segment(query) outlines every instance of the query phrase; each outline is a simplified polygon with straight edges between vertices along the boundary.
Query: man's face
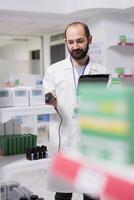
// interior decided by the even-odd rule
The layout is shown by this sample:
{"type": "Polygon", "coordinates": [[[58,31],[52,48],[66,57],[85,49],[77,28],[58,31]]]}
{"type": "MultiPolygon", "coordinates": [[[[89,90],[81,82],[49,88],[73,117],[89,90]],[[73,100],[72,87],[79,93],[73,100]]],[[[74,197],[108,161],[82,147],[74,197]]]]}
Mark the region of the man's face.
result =
{"type": "Polygon", "coordinates": [[[87,54],[89,47],[90,42],[91,44],[91,38],[87,38],[84,31],[83,27],[80,25],[75,26],[77,25],[69,27],[66,33],[66,42],[68,50],[73,59],[78,60],[79,60],[85,57],[87,54]]]}

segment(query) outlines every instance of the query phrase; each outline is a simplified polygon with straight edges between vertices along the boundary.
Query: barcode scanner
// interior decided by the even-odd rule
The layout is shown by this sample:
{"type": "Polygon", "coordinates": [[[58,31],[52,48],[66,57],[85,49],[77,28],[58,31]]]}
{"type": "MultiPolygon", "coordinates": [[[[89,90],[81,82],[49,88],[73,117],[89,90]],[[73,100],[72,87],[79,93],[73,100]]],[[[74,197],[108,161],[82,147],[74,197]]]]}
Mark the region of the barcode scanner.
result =
{"type": "Polygon", "coordinates": [[[55,98],[52,93],[48,92],[50,93],[46,93],[45,96],[45,103],[48,104],[55,100],[55,98]]]}

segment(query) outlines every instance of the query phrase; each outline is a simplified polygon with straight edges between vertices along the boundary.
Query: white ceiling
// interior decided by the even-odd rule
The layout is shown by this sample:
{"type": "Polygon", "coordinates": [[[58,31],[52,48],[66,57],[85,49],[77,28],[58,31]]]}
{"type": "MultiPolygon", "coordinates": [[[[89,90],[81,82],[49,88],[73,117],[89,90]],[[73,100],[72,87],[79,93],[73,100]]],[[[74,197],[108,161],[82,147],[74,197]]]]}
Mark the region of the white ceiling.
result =
{"type": "Polygon", "coordinates": [[[71,21],[72,20],[77,20],[77,17],[73,18],[73,19],[66,15],[56,14],[37,13],[27,12],[7,11],[4,11],[0,12],[0,46],[5,46],[5,45],[13,43],[13,40],[16,39],[22,39],[34,37],[41,36],[47,33],[59,32],[64,30],[65,25],[71,21]]]}
{"type": "Polygon", "coordinates": [[[80,11],[68,14],[60,14],[37,12],[11,11],[1,11],[0,9],[0,35],[27,35],[38,36],[43,35],[47,33],[52,33],[53,31],[57,31],[64,30],[65,26],[69,23],[73,21],[79,21],[77,20],[83,21],[93,13],[95,14],[98,11],[90,11],[88,10],[80,11]]]}
{"type": "Polygon", "coordinates": [[[94,9],[79,11],[68,14],[59,14],[34,12],[14,11],[0,10],[0,42],[1,44],[5,42],[6,44],[6,40],[10,41],[9,40],[14,38],[14,36],[20,38],[28,37],[33,36],[39,36],[43,35],[47,33],[59,32],[64,31],[65,26],[69,23],[73,21],[85,21],[92,15],[98,14],[106,12],[114,12],[127,13],[125,12],[132,14],[133,12],[133,8],[130,9],[121,10],[117,9],[116,10],[108,9],[94,9]]]}
{"type": "Polygon", "coordinates": [[[129,13],[133,13],[133,8],[129,9],[124,9],[126,10],[117,9],[89,9],[75,12],[68,14],[63,14],[43,13],[38,12],[10,11],[4,11],[0,10],[0,35],[15,35],[13,34],[20,35],[31,35],[35,36],[42,35],[46,33],[61,30],[70,22],[77,20],[83,20],[83,21],[92,15],[104,12],[119,12],[124,13],[128,12],[129,13]]]}

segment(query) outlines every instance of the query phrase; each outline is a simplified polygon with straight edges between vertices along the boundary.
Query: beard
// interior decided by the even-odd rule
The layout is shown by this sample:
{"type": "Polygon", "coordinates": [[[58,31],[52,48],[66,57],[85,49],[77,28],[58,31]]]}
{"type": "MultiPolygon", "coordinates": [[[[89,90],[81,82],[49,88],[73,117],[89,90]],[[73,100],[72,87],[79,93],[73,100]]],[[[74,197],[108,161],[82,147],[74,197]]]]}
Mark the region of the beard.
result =
{"type": "Polygon", "coordinates": [[[77,49],[70,51],[68,47],[68,50],[70,54],[73,59],[78,60],[83,59],[87,54],[89,48],[88,44],[85,49],[77,49]]]}

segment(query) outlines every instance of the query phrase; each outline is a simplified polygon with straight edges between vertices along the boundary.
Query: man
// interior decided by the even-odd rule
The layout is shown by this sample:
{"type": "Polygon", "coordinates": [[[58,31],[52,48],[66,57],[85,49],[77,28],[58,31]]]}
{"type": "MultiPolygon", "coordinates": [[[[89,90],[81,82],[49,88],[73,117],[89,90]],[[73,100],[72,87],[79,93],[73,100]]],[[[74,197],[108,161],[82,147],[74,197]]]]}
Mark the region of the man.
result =
{"type": "MultiPolygon", "coordinates": [[[[49,104],[53,105],[58,111],[56,114],[51,115],[50,126],[50,132],[49,145],[48,149],[49,151],[49,155],[52,156],[57,153],[59,149],[65,151],[69,151],[69,149],[75,147],[77,142],[78,128],[78,121],[76,115],[78,108],[78,101],[76,92],[78,81],[80,75],[93,74],[105,74],[109,71],[101,65],[97,64],[90,63],[90,58],[88,54],[89,45],[90,45],[92,41],[92,37],[87,26],[83,23],[77,22],[73,22],[75,23],[69,24],[65,30],[65,41],[70,55],[66,59],[56,63],[52,65],[48,68],[44,77],[44,82],[45,93],[51,92],[55,98],[51,98],[49,104]]],[[[55,196],[55,200],[71,200],[72,193],[68,191],[57,189],[57,192],[55,196]]],[[[93,198],[88,197],[84,194],[84,200],[88,199],[89,200],[93,200],[93,198]]]]}

